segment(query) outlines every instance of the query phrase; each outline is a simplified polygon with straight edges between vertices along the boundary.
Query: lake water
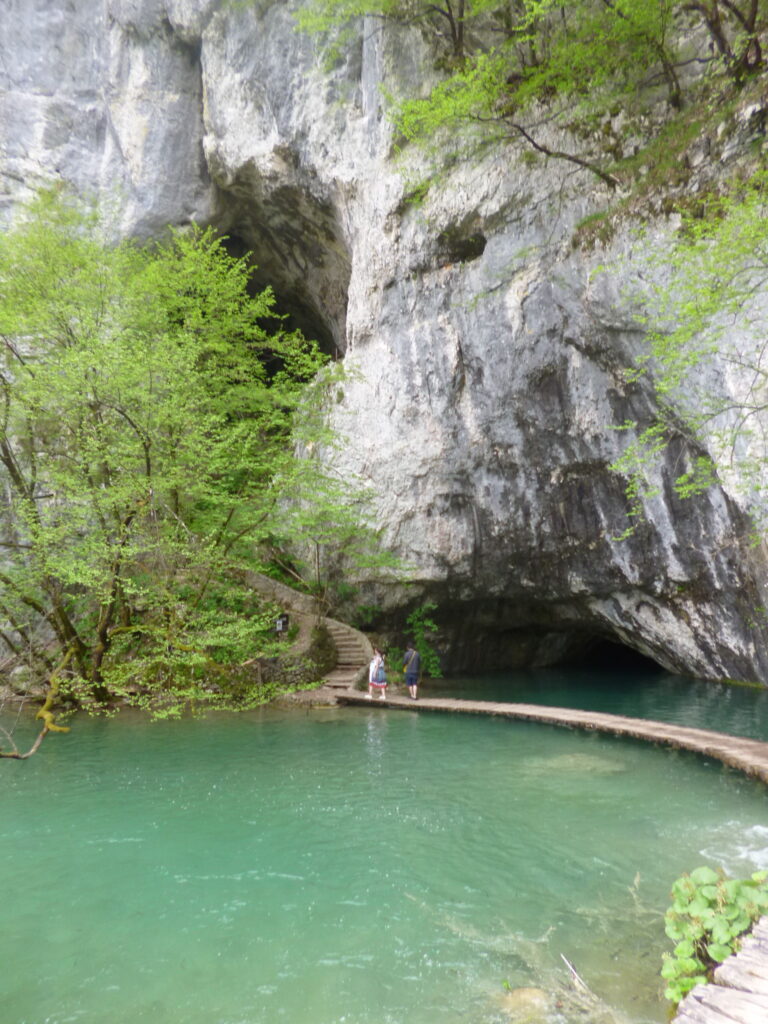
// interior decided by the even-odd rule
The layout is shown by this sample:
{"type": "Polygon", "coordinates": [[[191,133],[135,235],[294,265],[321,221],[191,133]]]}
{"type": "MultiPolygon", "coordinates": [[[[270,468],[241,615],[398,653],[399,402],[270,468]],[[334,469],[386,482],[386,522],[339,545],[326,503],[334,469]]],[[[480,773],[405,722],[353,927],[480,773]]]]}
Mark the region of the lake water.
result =
{"type": "Polygon", "coordinates": [[[38,755],[26,762],[0,762],[1,991],[2,1024],[275,1024],[507,1024],[516,989],[535,987],[547,994],[538,1020],[559,1024],[660,1024],[668,1018],[657,970],[666,941],[662,921],[671,882],[682,872],[705,862],[739,876],[768,865],[768,803],[765,788],[709,760],[632,741],[512,721],[366,708],[284,711],[150,724],[131,714],[111,720],[77,719],[70,735],[48,737],[38,755]],[[576,994],[564,956],[587,983],[594,997],[576,994]]]}
{"type": "Polygon", "coordinates": [[[712,683],[656,671],[645,671],[632,668],[620,671],[600,670],[546,670],[501,673],[478,677],[457,677],[427,681],[420,691],[423,696],[448,697],[464,699],[507,701],[576,708],[662,721],[768,741],[768,688],[722,683],[712,683]]]}

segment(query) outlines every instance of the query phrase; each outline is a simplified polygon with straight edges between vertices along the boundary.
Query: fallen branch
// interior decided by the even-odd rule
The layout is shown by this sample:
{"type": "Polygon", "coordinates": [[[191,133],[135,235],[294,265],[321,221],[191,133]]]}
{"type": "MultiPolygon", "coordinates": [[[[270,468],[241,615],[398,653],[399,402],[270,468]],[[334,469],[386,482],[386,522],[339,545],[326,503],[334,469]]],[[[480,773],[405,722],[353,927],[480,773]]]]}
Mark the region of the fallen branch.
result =
{"type": "Polygon", "coordinates": [[[588,986],[578,974],[573,966],[561,952],[561,958],[567,967],[576,986],[586,993],[592,994],[588,986]]]}
{"type": "Polygon", "coordinates": [[[0,758],[17,759],[27,759],[36,753],[48,732],[70,732],[69,727],[61,726],[55,723],[54,714],[51,708],[59,688],[59,678],[74,654],[74,647],[70,647],[59,666],[55,669],[50,678],[48,694],[43,705],[35,715],[35,719],[40,719],[44,722],[44,726],[27,752],[21,753],[10,736],[5,730],[1,730],[10,740],[13,747],[12,751],[0,751],[0,758]]]}

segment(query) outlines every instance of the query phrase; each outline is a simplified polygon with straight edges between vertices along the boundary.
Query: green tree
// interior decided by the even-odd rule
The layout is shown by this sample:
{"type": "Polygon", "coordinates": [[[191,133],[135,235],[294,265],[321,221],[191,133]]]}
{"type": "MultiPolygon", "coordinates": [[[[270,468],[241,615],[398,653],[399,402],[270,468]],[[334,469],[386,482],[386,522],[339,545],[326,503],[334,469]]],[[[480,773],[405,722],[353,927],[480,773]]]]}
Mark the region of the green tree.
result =
{"type": "Polygon", "coordinates": [[[740,84],[748,77],[764,68],[764,39],[768,23],[768,17],[764,0],[685,0],[681,8],[692,15],[698,23],[705,27],[712,42],[715,58],[721,62],[732,79],[740,84]]]}
{"type": "Polygon", "coordinates": [[[393,119],[404,140],[424,143],[439,137],[441,147],[458,143],[457,128],[474,129],[479,140],[515,138],[544,156],[564,160],[591,171],[612,188],[619,182],[598,130],[601,119],[616,109],[639,110],[639,100],[651,85],[664,81],[672,107],[681,108],[685,98],[677,67],[693,59],[685,44],[692,28],[703,28],[711,40],[711,55],[696,54],[696,61],[713,66],[739,85],[763,68],[763,39],[768,26],[763,3],[758,0],[701,0],[574,0],[566,5],[559,0],[441,0],[309,0],[298,16],[299,27],[311,32],[338,31],[337,47],[345,44],[351,22],[363,16],[431,27],[447,74],[426,96],[391,98],[393,119]],[[571,145],[553,143],[552,128],[571,145]]]}
{"type": "Polygon", "coordinates": [[[176,231],[166,243],[143,248],[130,244],[106,245],[97,221],[54,192],[45,192],[0,243],[0,484],[8,500],[0,525],[0,638],[11,652],[25,651],[67,699],[87,708],[117,695],[174,709],[187,699],[226,702],[228,668],[269,649],[272,615],[247,587],[247,570],[259,567],[262,541],[291,540],[291,522],[282,513],[284,498],[300,485],[306,503],[323,477],[321,464],[293,457],[296,431],[320,445],[330,439],[322,418],[301,413],[318,407],[324,358],[313,343],[280,329],[270,288],[251,295],[248,260],[231,258],[212,230],[176,231]]]}
{"type": "MultiPolygon", "coordinates": [[[[473,22],[490,12],[497,12],[502,5],[496,0],[407,0],[311,0],[297,13],[297,22],[301,30],[312,33],[321,33],[347,28],[351,22],[362,17],[386,20],[405,25],[420,25],[433,35],[455,62],[462,63],[468,51],[467,32],[473,22]]],[[[349,38],[343,31],[338,44],[342,44],[349,38]]]]}
{"type": "Polygon", "coordinates": [[[613,188],[619,180],[608,168],[599,133],[595,130],[597,122],[618,105],[634,107],[642,84],[658,75],[667,81],[670,99],[676,107],[681,104],[681,92],[669,39],[673,0],[578,0],[566,6],[551,0],[524,0],[506,12],[502,41],[479,53],[434,88],[428,97],[406,99],[397,106],[394,119],[404,138],[413,141],[431,136],[445,128],[463,125],[477,130],[481,139],[515,138],[542,155],[566,161],[589,170],[613,188]],[[570,138],[570,148],[552,143],[552,128],[570,138]]]}
{"type": "Polygon", "coordinates": [[[636,372],[650,375],[657,395],[659,414],[651,423],[630,422],[624,425],[638,436],[612,468],[626,475],[635,518],[642,515],[643,502],[657,491],[652,481],[662,453],[674,439],[683,436],[703,453],[681,467],[674,485],[681,497],[701,493],[727,474],[730,486],[743,494],[753,510],[756,525],[763,527],[768,516],[768,337],[766,333],[766,286],[768,282],[768,175],[762,171],[727,196],[710,196],[695,212],[684,218],[674,249],[643,267],[642,277],[662,281],[649,290],[645,284],[641,296],[646,312],[637,319],[648,333],[649,347],[636,372]]]}
{"type": "Polygon", "coordinates": [[[434,641],[438,635],[438,627],[431,615],[438,609],[435,602],[427,602],[411,611],[406,620],[406,624],[412,637],[415,648],[419,651],[423,672],[433,678],[442,678],[442,672],[439,655],[434,646],[434,641]]]}

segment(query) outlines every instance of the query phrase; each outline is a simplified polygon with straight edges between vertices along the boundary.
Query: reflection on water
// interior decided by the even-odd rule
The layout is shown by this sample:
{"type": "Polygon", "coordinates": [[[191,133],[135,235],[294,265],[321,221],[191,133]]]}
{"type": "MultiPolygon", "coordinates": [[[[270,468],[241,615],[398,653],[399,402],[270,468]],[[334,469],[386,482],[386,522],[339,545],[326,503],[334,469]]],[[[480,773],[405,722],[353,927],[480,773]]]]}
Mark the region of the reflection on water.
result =
{"type": "Polygon", "coordinates": [[[709,682],[677,676],[668,673],[633,670],[551,670],[500,673],[475,677],[459,677],[424,681],[421,691],[423,696],[448,697],[463,699],[506,701],[584,709],[667,722],[768,741],[768,688],[709,682]]]}
{"type": "Polygon", "coordinates": [[[51,737],[32,761],[0,763],[0,893],[6,926],[0,938],[3,1020],[11,1024],[127,1024],[139,1021],[187,1024],[501,1024],[661,1024],[667,1019],[657,972],[665,941],[661,919],[673,878],[700,863],[721,864],[738,876],[765,865],[768,817],[764,788],[701,758],[633,742],[504,720],[415,714],[364,708],[293,713],[265,710],[251,715],[148,725],[130,714],[113,721],[76,720],[69,736],[51,737]],[[572,968],[589,988],[575,984],[572,968]]]}

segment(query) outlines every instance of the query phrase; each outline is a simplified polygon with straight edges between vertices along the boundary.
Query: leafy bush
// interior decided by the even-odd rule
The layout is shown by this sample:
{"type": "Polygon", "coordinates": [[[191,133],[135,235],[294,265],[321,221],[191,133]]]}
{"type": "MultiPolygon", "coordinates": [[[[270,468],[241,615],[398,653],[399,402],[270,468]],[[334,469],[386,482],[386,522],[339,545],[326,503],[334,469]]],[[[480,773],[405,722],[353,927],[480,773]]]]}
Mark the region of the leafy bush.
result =
{"type": "Polygon", "coordinates": [[[677,1003],[693,988],[710,980],[714,968],[739,949],[739,939],[768,909],[768,871],[755,872],[749,880],[728,879],[724,873],[702,866],[676,880],[671,893],[673,901],[665,915],[665,932],[676,944],[673,954],[665,953],[661,975],[666,981],[665,997],[677,1003]]]}
{"type": "Polygon", "coordinates": [[[431,617],[431,613],[436,610],[437,606],[434,602],[427,602],[413,610],[405,620],[412,637],[414,645],[421,657],[421,665],[423,673],[432,678],[442,678],[442,672],[439,655],[432,642],[436,638],[438,631],[438,626],[431,617]]]}

